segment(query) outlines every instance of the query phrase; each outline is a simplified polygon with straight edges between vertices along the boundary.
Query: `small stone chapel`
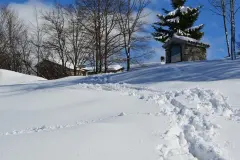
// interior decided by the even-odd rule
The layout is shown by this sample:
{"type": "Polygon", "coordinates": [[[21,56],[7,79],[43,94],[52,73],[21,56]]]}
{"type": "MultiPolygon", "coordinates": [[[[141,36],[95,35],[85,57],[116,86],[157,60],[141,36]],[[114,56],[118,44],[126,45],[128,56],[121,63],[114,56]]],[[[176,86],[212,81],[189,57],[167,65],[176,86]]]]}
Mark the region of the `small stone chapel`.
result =
{"type": "Polygon", "coordinates": [[[167,41],[163,46],[166,52],[166,63],[174,63],[184,61],[195,61],[206,60],[207,54],[207,48],[211,47],[210,46],[209,44],[203,43],[195,39],[183,36],[174,35],[174,36],[167,41]]]}

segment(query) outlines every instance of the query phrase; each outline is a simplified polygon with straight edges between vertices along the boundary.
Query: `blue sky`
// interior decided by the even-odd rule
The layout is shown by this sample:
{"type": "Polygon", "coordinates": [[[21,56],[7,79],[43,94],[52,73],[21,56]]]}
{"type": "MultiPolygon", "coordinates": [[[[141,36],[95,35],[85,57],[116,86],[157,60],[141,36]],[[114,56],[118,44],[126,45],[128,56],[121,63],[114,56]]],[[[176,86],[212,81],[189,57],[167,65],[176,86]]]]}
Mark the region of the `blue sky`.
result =
{"type": "MultiPolygon", "coordinates": [[[[217,59],[225,57],[227,55],[225,42],[223,25],[221,17],[214,14],[209,10],[210,6],[208,3],[208,0],[189,0],[186,4],[187,6],[191,6],[195,7],[199,5],[199,4],[204,5],[203,10],[202,8],[200,16],[196,24],[197,25],[202,23],[206,25],[205,26],[204,30],[205,34],[203,41],[208,43],[212,46],[211,47],[208,51],[208,59],[217,59]]],[[[153,13],[149,17],[153,22],[157,20],[155,15],[158,13],[162,13],[162,8],[165,8],[171,10],[170,1],[171,0],[152,0],[152,2],[149,7],[149,12],[153,13]]],[[[158,42],[152,41],[151,44],[156,50],[157,51],[157,55],[155,57],[155,61],[159,60],[159,56],[164,54],[164,52],[162,48],[162,44],[158,42]]],[[[66,4],[73,2],[75,0],[30,0],[31,2],[32,3],[36,1],[46,4],[46,6],[50,3],[57,1],[66,4]]],[[[1,0],[0,4],[9,4],[13,3],[22,4],[27,4],[29,0],[1,0]]],[[[236,21],[236,27],[240,26],[240,21],[236,21]]],[[[236,36],[238,40],[238,35],[240,34],[238,28],[237,30],[236,36]]],[[[149,31],[151,32],[153,31],[150,25],[149,26],[149,31]]]]}

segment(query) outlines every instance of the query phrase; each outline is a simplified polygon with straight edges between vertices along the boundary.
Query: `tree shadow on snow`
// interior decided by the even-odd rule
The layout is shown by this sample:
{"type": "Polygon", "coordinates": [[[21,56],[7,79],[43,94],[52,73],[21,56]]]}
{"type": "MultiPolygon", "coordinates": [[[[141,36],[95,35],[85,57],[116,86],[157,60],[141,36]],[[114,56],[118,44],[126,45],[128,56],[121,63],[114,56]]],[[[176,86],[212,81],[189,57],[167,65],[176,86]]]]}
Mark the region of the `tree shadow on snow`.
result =
{"type": "Polygon", "coordinates": [[[200,82],[215,81],[233,79],[240,79],[240,60],[233,61],[229,60],[218,60],[216,61],[190,62],[186,62],[166,65],[157,64],[146,67],[141,69],[137,68],[134,69],[130,72],[126,72],[115,74],[111,74],[91,76],[83,78],[82,77],[66,78],[57,80],[43,81],[38,83],[26,84],[20,84],[4,86],[0,86],[0,96],[2,97],[28,93],[34,91],[48,89],[53,89],[61,87],[66,87],[79,84],[95,84],[116,83],[139,84],[144,84],[164,82],[178,81],[187,82],[200,82]],[[4,89],[8,88],[8,90],[4,89]]]}

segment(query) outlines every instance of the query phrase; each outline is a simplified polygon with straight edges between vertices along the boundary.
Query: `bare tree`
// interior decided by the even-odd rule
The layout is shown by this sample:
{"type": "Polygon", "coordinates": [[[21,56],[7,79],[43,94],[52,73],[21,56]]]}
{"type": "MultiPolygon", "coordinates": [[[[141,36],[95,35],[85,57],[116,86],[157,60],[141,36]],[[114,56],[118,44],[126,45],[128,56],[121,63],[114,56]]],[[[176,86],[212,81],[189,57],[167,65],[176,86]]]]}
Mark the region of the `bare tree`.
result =
{"type": "Polygon", "coordinates": [[[89,49],[88,45],[89,47],[90,42],[88,38],[88,35],[86,34],[84,26],[82,25],[83,21],[83,20],[82,16],[79,15],[77,9],[74,7],[76,6],[69,6],[67,9],[68,24],[67,31],[67,40],[69,48],[69,51],[67,56],[74,68],[74,74],[76,77],[77,73],[77,68],[80,66],[84,65],[87,60],[88,60],[89,49]]]}
{"type": "Polygon", "coordinates": [[[32,62],[34,57],[31,56],[32,48],[32,46],[29,40],[29,33],[25,30],[22,35],[19,42],[19,52],[21,56],[21,60],[23,64],[22,70],[21,72],[23,73],[30,74],[35,71],[32,66],[32,62]]]}
{"type": "Polygon", "coordinates": [[[148,5],[151,2],[148,0],[119,0],[119,6],[118,10],[119,12],[118,16],[118,20],[120,28],[124,43],[124,47],[126,58],[127,64],[127,68],[128,72],[130,69],[131,59],[131,50],[134,46],[134,44],[137,44],[137,41],[141,41],[144,39],[142,38],[138,38],[137,34],[136,34],[144,25],[143,21],[142,20],[146,15],[144,14],[144,10],[148,5]]]}
{"type": "Polygon", "coordinates": [[[231,54],[229,40],[228,35],[227,20],[228,16],[227,18],[228,12],[227,14],[228,8],[229,2],[228,4],[226,0],[208,0],[211,5],[212,5],[213,9],[210,10],[212,11],[216,14],[222,17],[223,19],[224,28],[225,36],[226,43],[227,47],[228,55],[230,58],[231,54]]]}
{"type": "MultiPolygon", "coordinates": [[[[118,54],[122,50],[123,46],[123,42],[120,36],[121,36],[121,33],[119,28],[118,27],[118,0],[103,0],[103,4],[104,30],[104,72],[106,73],[108,69],[108,59],[112,57],[111,56],[118,54]]],[[[112,61],[113,61],[113,59],[109,60],[112,61]]]]}
{"type": "Polygon", "coordinates": [[[82,16],[84,19],[83,23],[82,24],[87,32],[89,38],[93,40],[94,53],[92,56],[94,62],[95,72],[97,73],[101,72],[102,68],[102,63],[101,59],[102,55],[102,47],[103,27],[103,18],[102,20],[103,15],[102,8],[101,9],[102,1],[103,0],[78,0],[77,2],[78,14],[82,16]]]}
{"type": "Polygon", "coordinates": [[[4,9],[6,8],[2,7],[0,9],[0,68],[2,68],[6,69],[7,60],[10,59],[6,57],[8,57],[6,54],[6,44],[7,44],[5,40],[5,31],[4,27],[5,27],[4,25],[6,21],[6,15],[4,11],[6,10],[4,9]]]}
{"type": "MultiPolygon", "coordinates": [[[[32,23],[32,27],[33,27],[31,34],[31,39],[30,41],[32,45],[32,49],[34,53],[36,59],[36,63],[39,64],[42,59],[44,59],[43,51],[44,35],[43,27],[41,26],[40,21],[39,12],[35,6],[34,10],[35,18],[35,23],[32,23]]],[[[43,76],[41,75],[39,75],[38,71],[36,71],[36,74],[39,76],[43,76]]],[[[33,70],[34,72],[34,69],[33,70]]]]}
{"type": "Polygon", "coordinates": [[[67,33],[66,28],[67,26],[66,21],[67,23],[66,16],[66,12],[64,8],[60,4],[56,4],[54,8],[50,11],[47,11],[41,14],[44,21],[43,28],[44,26],[44,33],[46,37],[44,41],[44,45],[45,49],[48,49],[51,54],[52,59],[56,60],[56,61],[60,60],[62,68],[62,72],[63,76],[67,75],[66,70],[67,56],[68,52],[67,41],[67,33]]]}
{"type": "Polygon", "coordinates": [[[118,16],[117,18],[118,12],[118,0],[78,0],[78,7],[79,11],[84,18],[85,20],[83,24],[82,24],[85,28],[89,35],[89,37],[91,37],[93,41],[93,45],[95,49],[95,54],[93,55],[93,59],[95,62],[95,69],[96,73],[98,73],[103,72],[103,68],[104,68],[104,72],[107,72],[110,58],[119,53],[122,48],[121,47],[120,41],[121,41],[120,37],[121,33],[119,29],[117,28],[118,22],[118,16]]]}
{"type": "Polygon", "coordinates": [[[16,13],[11,9],[7,7],[3,7],[1,10],[1,25],[0,29],[2,41],[1,42],[1,52],[3,52],[1,55],[1,59],[5,59],[4,60],[1,65],[1,67],[7,69],[19,72],[25,72],[24,68],[26,67],[24,60],[25,57],[26,59],[27,53],[26,55],[27,51],[26,48],[23,52],[22,48],[24,42],[24,48],[29,45],[27,37],[27,29],[26,27],[18,17],[16,13]]]}
{"type": "Polygon", "coordinates": [[[83,25],[91,38],[93,39],[93,45],[95,49],[95,53],[93,55],[93,59],[95,63],[95,69],[96,73],[102,72],[104,67],[104,72],[107,72],[109,64],[111,64],[117,61],[121,61],[120,58],[120,54],[124,49],[124,54],[127,58],[128,70],[130,69],[130,63],[133,58],[141,57],[140,55],[131,57],[131,49],[137,49],[141,48],[144,41],[150,39],[145,36],[140,36],[145,24],[143,20],[145,17],[144,10],[150,2],[149,0],[78,0],[77,4],[79,12],[84,18],[83,25]]]}
{"type": "Polygon", "coordinates": [[[235,17],[240,8],[240,6],[237,7],[236,4],[236,0],[209,0],[210,3],[214,8],[213,12],[223,17],[224,27],[226,40],[228,52],[228,55],[231,56],[232,60],[236,59],[236,46],[235,29],[235,17]],[[231,32],[231,48],[228,39],[228,31],[227,27],[229,23],[230,24],[231,32]]]}

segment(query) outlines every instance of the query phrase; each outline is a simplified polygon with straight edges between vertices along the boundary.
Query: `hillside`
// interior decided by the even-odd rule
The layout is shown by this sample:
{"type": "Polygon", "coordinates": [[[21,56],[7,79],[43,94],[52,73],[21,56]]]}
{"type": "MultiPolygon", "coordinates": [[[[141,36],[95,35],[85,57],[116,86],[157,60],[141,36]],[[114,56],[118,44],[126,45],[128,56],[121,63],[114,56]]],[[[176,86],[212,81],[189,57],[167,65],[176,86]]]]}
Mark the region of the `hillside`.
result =
{"type": "Polygon", "coordinates": [[[0,70],[0,85],[4,85],[19,84],[33,82],[44,80],[45,80],[44,78],[33,76],[23,74],[7,70],[1,69],[0,70]]]}
{"type": "MultiPolygon", "coordinates": [[[[135,159],[140,160],[177,160],[181,159],[188,160],[211,160],[215,159],[228,160],[239,159],[240,141],[239,137],[240,129],[239,123],[240,119],[240,104],[238,100],[240,84],[240,60],[234,61],[223,60],[221,61],[214,61],[182,63],[168,65],[150,64],[143,67],[135,68],[130,72],[87,77],[72,77],[51,81],[38,81],[34,78],[35,83],[24,84],[0,85],[0,159],[9,160],[29,160],[56,159],[60,160],[71,159],[75,160],[79,159],[90,160],[100,159],[109,160],[131,160],[135,159]]],[[[18,83],[18,78],[14,76],[14,80],[18,83]]]]}
{"type": "Polygon", "coordinates": [[[240,78],[240,60],[233,61],[229,60],[218,60],[214,61],[192,62],[184,62],[175,64],[163,65],[155,63],[156,64],[146,64],[138,68],[134,68],[132,72],[109,76],[108,80],[112,83],[122,83],[137,84],[141,84],[165,82],[175,81],[192,82],[204,82],[224,80],[232,79],[236,79],[240,78]]]}

